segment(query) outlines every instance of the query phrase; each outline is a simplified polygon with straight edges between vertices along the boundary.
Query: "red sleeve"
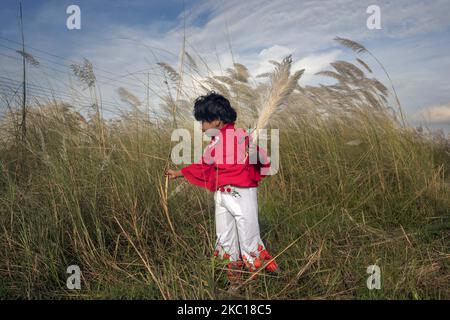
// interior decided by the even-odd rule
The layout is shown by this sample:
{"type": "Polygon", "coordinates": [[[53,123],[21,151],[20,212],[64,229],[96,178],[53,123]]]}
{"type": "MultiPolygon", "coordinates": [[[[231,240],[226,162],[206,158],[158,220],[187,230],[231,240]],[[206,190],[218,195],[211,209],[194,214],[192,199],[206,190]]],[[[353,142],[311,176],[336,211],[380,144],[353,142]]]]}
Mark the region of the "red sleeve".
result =
{"type": "MultiPolygon", "coordinates": [[[[254,165],[261,175],[263,177],[267,176],[267,174],[262,174],[262,171],[266,171],[269,170],[270,166],[271,166],[270,159],[267,154],[266,150],[258,145],[256,145],[256,150],[257,154],[256,163],[254,163],[254,165]]],[[[249,150],[249,152],[255,152],[254,146],[252,146],[249,150]]],[[[248,140],[247,138],[246,145],[248,148],[248,140]]]]}
{"type": "Polygon", "coordinates": [[[215,191],[213,187],[214,183],[214,177],[215,169],[213,160],[214,150],[208,148],[211,148],[213,140],[212,140],[209,147],[206,149],[199,162],[191,164],[181,169],[181,172],[188,182],[197,186],[205,188],[210,190],[215,191]],[[209,153],[210,150],[213,153],[209,153]]]}
{"type": "Polygon", "coordinates": [[[206,188],[211,190],[211,178],[214,168],[212,165],[210,165],[203,163],[195,163],[185,167],[181,169],[183,176],[192,184],[196,185],[200,187],[206,188]]]}

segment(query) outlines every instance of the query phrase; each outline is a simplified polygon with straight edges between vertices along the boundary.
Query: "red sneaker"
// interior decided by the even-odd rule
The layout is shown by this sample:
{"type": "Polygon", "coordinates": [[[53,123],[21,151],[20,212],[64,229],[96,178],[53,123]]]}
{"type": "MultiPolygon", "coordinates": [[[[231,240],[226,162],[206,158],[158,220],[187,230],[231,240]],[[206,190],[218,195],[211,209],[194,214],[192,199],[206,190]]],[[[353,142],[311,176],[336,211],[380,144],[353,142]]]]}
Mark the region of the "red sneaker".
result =
{"type": "Polygon", "coordinates": [[[281,270],[278,265],[275,261],[271,261],[265,268],[265,270],[271,273],[278,274],[282,273],[281,272],[281,270]]]}
{"type": "Polygon", "coordinates": [[[277,263],[273,260],[272,259],[272,257],[268,252],[267,250],[262,250],[260,253],[260,257],[262,261],[264,261],[263,265],[269,261],[272,260],[266,267],[265,268],[266,271],[277,274],[281,273],[281,271],[277,263]]]}

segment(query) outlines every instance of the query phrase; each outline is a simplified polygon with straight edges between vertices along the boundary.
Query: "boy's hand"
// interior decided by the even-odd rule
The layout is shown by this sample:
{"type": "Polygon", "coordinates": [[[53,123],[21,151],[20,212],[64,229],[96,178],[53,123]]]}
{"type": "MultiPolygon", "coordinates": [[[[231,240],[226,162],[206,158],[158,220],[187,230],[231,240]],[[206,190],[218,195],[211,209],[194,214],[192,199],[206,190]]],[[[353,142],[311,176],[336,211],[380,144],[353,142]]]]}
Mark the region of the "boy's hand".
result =
{"type": "Polygon", "coordinates": [[[182,175],[181,170],[177,170],[167,169],[165,173],[165,175],[169,177],[170,179],[174,179],[178,177],[181,177],[182,175]]]}

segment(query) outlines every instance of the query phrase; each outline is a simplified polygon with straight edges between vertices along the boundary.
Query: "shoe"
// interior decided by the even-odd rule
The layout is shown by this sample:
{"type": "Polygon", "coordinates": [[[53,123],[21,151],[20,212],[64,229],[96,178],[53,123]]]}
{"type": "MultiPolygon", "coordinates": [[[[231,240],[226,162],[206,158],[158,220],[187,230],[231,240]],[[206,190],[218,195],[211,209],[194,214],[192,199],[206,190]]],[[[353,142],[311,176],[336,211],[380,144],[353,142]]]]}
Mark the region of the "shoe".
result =
{"type": "Polygon", "coordinates": [[[264,261],[263,265],[264,264],[271,260],[272,260],[269,264],[264,269],[270,273],[276,274],[280,274],[281,272],[281,270],[277,263],[273,260],[272,259],[272,257],[268,252],[267,250],[261,250],[260,253],[260,257],[262,261],[264,261]]]}
{"type": "MultiPolygon", "coordinates": [[[[271,273],[278,274],[282,273],[281,272],[281,270],[277,263],[273,260],[265,267],[265,270],[271,273]]],[[[269,259],[267,259],[267,261],[271,260],[271,258],[269,259]]]]}
{"type": "Polygon", "coordinates": [[[277,275],[280,275],[282,272],[280,267],[274,262],[276,261],[273,261],[267,265],[265,269],[267,271],[270,273],[277,275]]]}

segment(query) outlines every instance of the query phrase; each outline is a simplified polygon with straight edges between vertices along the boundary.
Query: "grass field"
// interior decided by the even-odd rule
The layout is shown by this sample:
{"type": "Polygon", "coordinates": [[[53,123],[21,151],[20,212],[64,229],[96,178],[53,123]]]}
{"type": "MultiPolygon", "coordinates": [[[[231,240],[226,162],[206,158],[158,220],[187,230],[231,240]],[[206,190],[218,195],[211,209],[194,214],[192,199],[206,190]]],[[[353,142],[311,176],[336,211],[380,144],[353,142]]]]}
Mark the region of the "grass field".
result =
{"type": "MultiPolygon", "coordinates": [[[[0,177],[0,298],[123,299],[228,299],[225,264],[212,256],[215,239],[213,198],[210,192],[187,184],[180,179],[168,184],[163,174],[174,142],[170,141],[171,130],[176,127],[192,128],[191,104],[196,95],[183,87],[182,82],[200,83],[195,61],[186,60],[191,68],[183,74],[166,64],[160,66],[167,72],[168,90],[161,105],[151,107],[151,113],[138,107],[132,94],[123,89],[119,93],[135,107],[111,121],[104,119],[95,81],[83,80],[82,66],[74,67],[74,72],[93,93],[93,106],[89,116],[77,113],[77,106],[67,106],[55,101],[28,107],[25,137],[21,126],[20,96],[10,101],[11,112],[5,112],[1,117],[0,177]],[[68,290],[66,268],[77,264],[82,270],[81,290],[68,290]]],[[[240,297],[252,299],[450,299],[450,179],[450,141],[441,135],[415,129],[403,121],[392,91],[374,78],[368,65],[361,60],[360,67],[340,60],[331,66],[335,69],[319,74],[337,79],[337,84],[317,87],[296,87],[284,106],[270,119],[270,127],[280,129],[280,169],[278,174],[264,179],[258,191],[262,237],[284,271],[278,278],[261,272],[258,278],[245,284],[240,297]],[[368,266],[374,264],[381,268],[381,290],[369,290],[366,285],[368,266]]],[[[223,75],[202,77],[197,95],[211,89],[224,94],[238,110],[238,125],[249,128],[258,113],[257,106],[270,90],[271,75],[262,75],[258,84],[244,66],[237,64],[223,75]]]]}

